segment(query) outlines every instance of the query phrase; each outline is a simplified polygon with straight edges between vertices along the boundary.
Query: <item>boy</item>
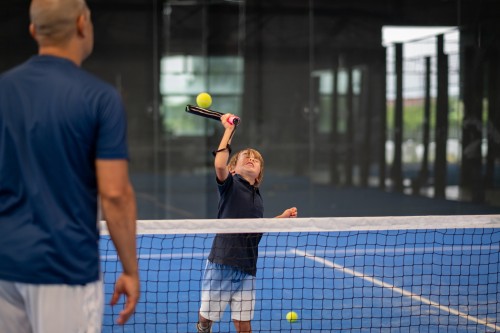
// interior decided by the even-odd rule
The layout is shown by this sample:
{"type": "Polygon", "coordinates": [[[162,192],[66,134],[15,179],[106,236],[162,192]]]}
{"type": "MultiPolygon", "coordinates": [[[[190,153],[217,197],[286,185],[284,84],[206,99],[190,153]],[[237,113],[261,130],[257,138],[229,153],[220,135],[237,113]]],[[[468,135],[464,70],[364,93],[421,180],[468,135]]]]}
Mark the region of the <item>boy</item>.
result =
{"type": "MultiPolygon", "coordinates": [[[[231,304],[231,316],[237,332],[251,333],[251,320],[254,314],[255,296],[255,279],[258,254],[258,245],[263,233],[243,234],[217,234],[214,239],[202,281],[202,297],[197,328],[198,332],[211,332],[212,323],[219,320],[228,304],[231,304]]],[[[214,164],[220,197],[218,213],[218,218],[222,219],[231,218],[263,218],[263,203],[258,186],[262,183],[264,164],[263,158],[259,152],[249,148],[241,151],[233,156],[227,165],[230,152],[230,143],[236,127],[227,121],[233,114],[225,114],[220,118],[225,130],[217,151],[214,152],[215,158],[214,164]]],[[[297,209],[293,207],[284,211],[278,218],[288,218],[297,216],[297,209]]]]}

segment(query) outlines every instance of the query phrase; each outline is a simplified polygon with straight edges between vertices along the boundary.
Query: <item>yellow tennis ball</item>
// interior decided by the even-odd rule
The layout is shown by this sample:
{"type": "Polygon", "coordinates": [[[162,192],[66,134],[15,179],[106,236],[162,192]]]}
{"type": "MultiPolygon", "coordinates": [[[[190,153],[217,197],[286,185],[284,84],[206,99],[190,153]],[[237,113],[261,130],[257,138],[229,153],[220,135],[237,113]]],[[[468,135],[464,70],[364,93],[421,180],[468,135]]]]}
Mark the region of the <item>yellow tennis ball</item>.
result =
{"type": "Polygon", "coordinates": [[[196,101],[197,105],[202,108],[209,108],[212,103],[212,99],[210,95],[208,93],[204,92],[197,95],[196,101]]]}
{"type": "Polygon", "coordinates": [[[297,321],[298,319],[298,314],[296,312],[292,311],[291,311],[287,313],[286,316],[287,321],[290,321],[288,322],[293,323],[297,321]]]}

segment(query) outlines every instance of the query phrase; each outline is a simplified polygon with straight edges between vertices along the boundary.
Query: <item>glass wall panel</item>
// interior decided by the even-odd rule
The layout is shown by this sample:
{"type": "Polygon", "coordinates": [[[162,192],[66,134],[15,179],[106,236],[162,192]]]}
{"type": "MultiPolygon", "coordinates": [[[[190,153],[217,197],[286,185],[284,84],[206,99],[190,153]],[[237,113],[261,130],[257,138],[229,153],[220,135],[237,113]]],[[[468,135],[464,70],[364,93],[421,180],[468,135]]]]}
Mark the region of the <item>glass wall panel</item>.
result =
{"type": "MultiPolygon", "coordinates": [[[[472,2],[445,2],[424,4],[414,1],[381,5],[375,1],[276,1],[88,0],[95,27],[95,51],[82,66],[116,87],[123,96],[129,122],[130,170],[137,193],[140,219],[212,218],[216,216],[218,196],[213,167],[212,151],[217,148],[223,130],[219,122],[185,113],[186,104],[195,104],[197,93],[211,93],[213,110],[237,114],[242,120],[233,139],[234,151],[252,146],[264,154],[265,176],[261,189],[264,197],[267,217],[275,216],[287,207],[298,206],[302,216],[396,215],[498,212],[500,176],[498,75],[498,2],[487,0],[478,6],[472,2]],[[387,30],[407,28],[403,34],[403,58],[397,59],[392,41],[387,41],[387,30]],[[413,37],[416,30],[432,27],[446,27],[422,37],[413,37]],[[426,117],[426,57],[429,61],[429,105],[426,117]],[[444,35],[443,57],[437,55],[439,35],[444,35]],[[445,112],[444,125],[438,121],[439,109],[445,112]],[[444,198],[435,198],[440,186],[444,186],[444,198]],[[446,82],[446,87],[438,90],[438,82],[446,82]],[[380,204],[379,199],[386,196],[389,201],[380,204]],[[396,64],[401,64],[402,73],[396,71],[396,64]]],[[[4,0],[0,13],[0,37],[3,46],[0,64],[2,72],[20,63],[36,52],[36,46],[28,33],[28,4],[13,0],[4,0]]]]}

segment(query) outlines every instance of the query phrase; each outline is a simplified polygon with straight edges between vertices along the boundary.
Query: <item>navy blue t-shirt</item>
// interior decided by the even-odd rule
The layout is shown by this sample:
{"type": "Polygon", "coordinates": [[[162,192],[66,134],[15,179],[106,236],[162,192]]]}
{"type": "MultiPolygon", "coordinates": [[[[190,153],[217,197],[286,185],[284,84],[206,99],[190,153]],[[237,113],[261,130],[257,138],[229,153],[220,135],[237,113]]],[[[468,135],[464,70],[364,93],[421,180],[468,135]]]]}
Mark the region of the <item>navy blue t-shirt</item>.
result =
{"type": "MultiPolygon", "coordinates": [[[[262,218],[264,210],[263,207],[263,201],[258,188],[250,184],[241,175],[229,175],[225,181],[218,186],[220,197],[219,203],[218,218],[222,219],[237,218],[262,218]]],[[[214,263],[232,266],[244,272],[255,276],[258,256],[258,245],[262,237],[262,233],[242,233],[238,234],[217,234],[214,239],[208,259],[214,263]]]]}
{"type": "Polygon", "coordinates": [[[114,88],[81,69],[69,60],[52,56],[34,56],[26,62],[0,76],[0,279],[27,283],[54,284],[83,284],[97,280],[99,276],[99,265],[97,216],[98,204],[95,159],[127,159],[126,126],[124,111],[120,97],[114,88]]]}

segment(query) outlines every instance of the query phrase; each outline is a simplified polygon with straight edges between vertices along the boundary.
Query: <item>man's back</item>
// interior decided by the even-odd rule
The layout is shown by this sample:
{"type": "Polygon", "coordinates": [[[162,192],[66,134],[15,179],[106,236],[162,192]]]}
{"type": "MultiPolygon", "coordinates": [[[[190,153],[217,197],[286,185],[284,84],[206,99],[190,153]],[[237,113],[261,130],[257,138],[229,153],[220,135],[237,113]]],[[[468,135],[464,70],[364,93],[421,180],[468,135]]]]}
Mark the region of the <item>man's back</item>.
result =
{"type": "Polygon", "coordinates": [[[57,283],[80,284],[98,280],[97,249],[98,234],[96,225],[97,207],[97,184],[94,160],[98,158],[109,159],[127,159],[126,139],[126,126],[123,120],[123,108],[119,97],[111,87],[82,70],[69,60],[51,56],[36,56],[20,66],[0,76],[0,162],[0,250],[0,279],[33,283],[57,283]]]}

